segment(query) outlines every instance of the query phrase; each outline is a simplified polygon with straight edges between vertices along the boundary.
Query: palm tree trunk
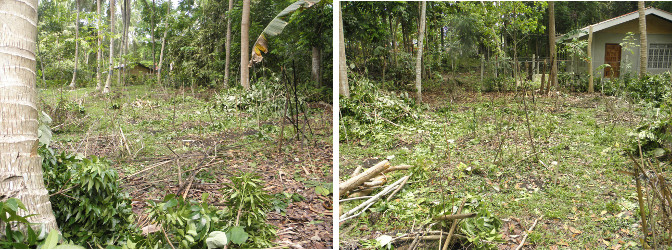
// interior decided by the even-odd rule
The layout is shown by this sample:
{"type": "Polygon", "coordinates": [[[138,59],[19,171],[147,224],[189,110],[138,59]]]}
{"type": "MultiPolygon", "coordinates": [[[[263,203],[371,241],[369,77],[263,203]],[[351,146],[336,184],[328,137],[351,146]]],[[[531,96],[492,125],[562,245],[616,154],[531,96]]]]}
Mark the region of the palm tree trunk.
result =
{"type": "Polygon", "coordinates": [[[233,0],[229,0],[228,12],[229,14],[226,18],[227,18],[226,44],[226,50],[225,55],[226,53],[225,66],[224,87],[228,87],[229,77],[230,68],[231,42],[231,24],[232,22],[230,14],[233,9],[233,0]]]}
{"type": "Polygon", "coordinates": [[[558,72],[557,65],[557,57],[555,39],[555,27],[554,6],[554,2],[549,0],[549,39],[550,55],[552,59],[551,61],[552,65],[551,70],[549,76],[549,83],[546,89],[547,94],[552,86],[557,86],[557,76],[558,72]]]}
{"type": "Polygon", "coordinates": [[[418,103],[422,103],[422,89],[421,85],[422,75],[422,65],[423,43],[424,35],[425,31],[426,15],[426,1],[422,1],[421,13],[420,22],[418,42],[418,50],[416,58],[416,65],[415,69],[416,75],[415,85],[416,89],[416,98],[418,103]]]}
{"type": "Polygon", "coordinates": [[[102,91],[102,93],[108,93],[110,90],[110,85],[112,80],[112,76],[114,69],[113,70],[114,52],[114,34],[115,22],[114,18],[116,10],[115,5],[115,0],[110,0],[110,31],[111,29],[110,38],[110,49],[108,71],[107,79],[104,87],[102,91]]]}
{"type": "Polygon", "coordinates": [[[342,8],[340,8],[338,12],[339,22],[339,94],[346,98],[350,98],[349,86],[347,74],[347,69],[346,58],[344,37],[342,15],[342,8]]]}
{"type": "MultiPolygon", "coordinates": [[[[165,20],[164,28],[164,32],[162,40],[162,44],[160,54],[158,66],[157,75],[157,82],[159,86],[163,86],[161,84],[161,74],[163,61],[166,38],[168,30],[168,19],[165,20]]],[[[169,5],[168,12],[166,16],[168,18],[170,11],[170,2],[169,0],[169,5]]]]}
{"type": "Polygon", "coordinates": [[[243,0],[243,4],[241,26],[241,60],[240,64],[241,76],[241,84],[245,90],[249,90],[250,86],[249,79],[249,58],[250,54],[249,49],[249,37],[250,15],[250,0],[243,0]]]}
{"type": "Polygon", "coordinates": [[[101,74],[100,70],[101,72],[102,51],[102,33],[100,28],[100,24],[102,20],[101,13],[101,0],[97,0],[97,16],[96,20],[97,38],[97,51],[96,68],[96,72],[97,86],[95,90],[100,91],[102,87],[101,74]]]}
{"type": "Polygon", "coordinates": [[[646,27],[646,23],[645,6],[644,1],[639,1],[638,4],[639,23],[640,39],[640,67],[639,74],[640,78],[644,76],[647,72],[648,54],[647,34],[646,27]]]}
{"type": "Polygon", "coordinates": [[[80,5],[79,0],[75,0],[76,4],[77,12],[75,31],[76,35],[75,40],[76,50],[75,48],[74,63],[75,61],[73,75],[71,82],[69,86],[73,90],[76,86],[76,79],[78,67],[78,63],[79,43],[78,37],[79,31],[79,27],[80,5]]]}
{"type": "Polygon", "coordinates": [[[37,95],[35,87],[36,79],[36,71],[35,49],[37,33],[37,0],[2,0],[0,4],[0,28],[0,69],[3,73],[0,78],[0,202],[10,198],[17,198],[25,204],[27,211],[21,211],[19,215],[38,214],[27,219],[33,223],[43,223],[47,231],[58,228],[51,206],[48,193],[44,185],[41,163],[42,160],[37,151],[38,147],[38,112],[36,103],[37,95]]]}

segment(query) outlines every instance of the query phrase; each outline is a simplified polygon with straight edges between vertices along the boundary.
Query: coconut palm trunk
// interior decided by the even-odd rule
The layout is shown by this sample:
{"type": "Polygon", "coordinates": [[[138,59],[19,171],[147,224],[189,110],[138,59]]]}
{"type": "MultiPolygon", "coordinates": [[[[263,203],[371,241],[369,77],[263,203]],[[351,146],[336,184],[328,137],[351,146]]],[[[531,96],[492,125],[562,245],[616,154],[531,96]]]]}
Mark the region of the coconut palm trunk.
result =
{"type": "Polygon", "coordinates": [[[76,81],[78,66],[79,41],[78,34],[79,36],[79,24],[80,18],[79,20],[80,14],[80,4],[79,0],[76,0],[76,8],[77,8],[75,32],[75,41],[76,49],[75,47],[74,65],[73,76],[71,82],[69,86],[73,90],[76,86],[76,81]]]}
{"type": "Polygon", "coordinates": [[[225,66],[224,87],[228,86],[229,79],[230,65],[230,58],[231,52],[230,54],[231,46],[231,24],[232,22],[230,14],[233,9],[233,0],[229,0],[229,3],[227,15],[227,21],[226,42],[226,50],[225,55],[226,53],[225,66]]]}
{"type": "Polygon", "coordinates": [[[44,224],[47,230],[58,228],[51,206],[48,193],[44,185],[41,163],[42,160],[38,153],[38,113],[36,101],[36,58],[35,54],[37,31],[37,0],[0,0],[0,51],[0,106],[0,202],[10,198],[17,198],[24,203],[28,211],[21,211],[21,215],[38,214],[27,219],[31,222],[44,224]]]}
{"type": "Polygon", "coordinates": [[[241,76],[241,84],[245,90],[249,90],[250,86],[249,79],[249,58],[250,54],[249,47],[249,38],[250,16],[250,0],[243,0],[243,4],[241,26],[241,60],[240,64],[241,76]]]}
{"type": "Polygon", "coordinates": [[[338,11],[339,23],[339,94],[346,98],[350,98],[349,86],[347,74],[347,69],[346,58],[344,37],[342,15],[342,8],[338,11]]]}
{"type": "Polygon", "coordinates": [[[422,103],[422,89],[421,85],[422,75],[422,64],[423,46],[423,42],[425,30],[426,18],[426,1],[421,1],[421,12],[419,32],[418,41],[418,50],[416,58],[416,65],[415,69],[416,75],[415,85],[416,89],[416,98],[418,103],[422,103]]]}
{"type": "Polygon", "coordinates": [[[104,87],[102,91],[102,93],[108,93],[110,90],[110,85],[112,80],[112,76],[114,71],[113,65],[114,61],[114,42],[115,22],[115,18],[114,18],[116,10],[115,5],[115,0],[110,0],[110,45],[108,72],[107,79],[104,87]]]}
{"type": "Polygon", "coordinates": [[[101,74],[101,64],[103,56],[102,53],[102,32],[100,28],[100,23],[102,22],[101,11],[101,0],[97,0],[97,15],[96,19],[97,39],[97,48],[96,71],[96,78],[97,82],[96,91],[100,91],[102,87],[101,74]]]}

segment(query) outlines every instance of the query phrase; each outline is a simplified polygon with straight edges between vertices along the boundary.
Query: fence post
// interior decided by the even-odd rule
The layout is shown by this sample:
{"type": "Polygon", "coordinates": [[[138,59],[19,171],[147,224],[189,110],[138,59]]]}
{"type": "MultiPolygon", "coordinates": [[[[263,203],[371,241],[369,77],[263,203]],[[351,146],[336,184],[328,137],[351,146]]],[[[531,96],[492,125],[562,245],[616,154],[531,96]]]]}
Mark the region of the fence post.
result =
{"type": "Polygon", "coordinates": [[[533,74],[538,74],[536,60],[535,60],[536,55],[534,53],[532,56],[532,74],[535,75],[533,74]]]}
{"type": "Polygon", "coordinates": [[[484,74],[484,55],[481,55],[481,70],[480,79],[481,83],[483,82],[484,74]]]}

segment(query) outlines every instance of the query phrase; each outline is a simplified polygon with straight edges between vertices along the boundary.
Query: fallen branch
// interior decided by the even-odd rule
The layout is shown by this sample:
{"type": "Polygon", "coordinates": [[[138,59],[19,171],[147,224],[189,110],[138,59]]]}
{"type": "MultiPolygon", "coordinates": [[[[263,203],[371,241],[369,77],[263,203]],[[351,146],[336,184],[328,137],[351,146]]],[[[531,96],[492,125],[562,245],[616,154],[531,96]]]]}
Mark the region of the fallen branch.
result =
{"type": "Polygon", "coordinates": [[[399,186],[399,187],[392,192],[387,198],[386,201],[390,201],[396,193],[398,193],[408,181],[408,179],[410,179],[411,178],[406,178],[399,186]]]}
{"type": "Polygon", "coordinates": [[[355,200],[364,199],[372,198],[374,196],[363,196],[361,197],[356,197],[345,199],[339,199],[338,201],[339,203],[342,202],[355,200]]]}
{"type": "Polygon", "coordinates": [[[339,192],[341,196],[345,195],[349,191],[357,187],[373,177],[377,175],[388,168],[389,168],[390,164],[387,160],[384,160],[360,174],[349,179],[344,182],[339,184],[339,192]]]}
{"type": "Polygon", "coordinates": [[[409,165],[397,165],[399,166],[394,166],[390,167],[383,172],[383,173],[387,173],[399,170],[407,170],[411,168],[413,166],[409,165]]]}
{"type": "Polygon", "coordinates": [[[539,220],[543,218],[543,216],[541,216],[541,217],[535,220],[533,224],[527,232],[526,234],[521,241],[521,242],[515,250],[520,250],[523,246],[529,234],[533,230],[536,225],[538,221],[539,220]]]}
{"type": "Polygon", "coordinates": [[[405,176],[403,177],[387,187],[373,197],[354,208],[340,216],[339,222],[342,222],[348,219],[353,218],[359,215],[369,207],[383,196],[389,193],[398,185],[405,180],[409,178],[409,176],[405,176]],[[361,211],[358,213],[356,212],[361,211]]]}
{"type": "Polygon", "coordinates": [[[352,176],[356,176],[361,173],[362,169],[362,167],[361,166],[357,166],[355,170],[353,171],[352,176]]]}
{"type": "Polygon", "coordinates": [[[453,220],[469,218],[475,217],[478,214],[476,213],[469,213],[467,214],[456,214],[446,215],[435,217],[434,216],[433,220],[453,220]]]}

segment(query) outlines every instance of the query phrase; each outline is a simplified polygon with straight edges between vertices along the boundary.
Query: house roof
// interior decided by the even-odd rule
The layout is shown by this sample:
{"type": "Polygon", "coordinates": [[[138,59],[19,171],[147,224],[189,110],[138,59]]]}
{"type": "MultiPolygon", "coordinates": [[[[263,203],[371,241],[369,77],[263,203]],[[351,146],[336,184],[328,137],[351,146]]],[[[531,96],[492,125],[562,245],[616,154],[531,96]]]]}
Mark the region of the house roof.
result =
{"type": "MultiPolygon", "coordinates": [[[[639,17],[638,11],[634,11],[617,17],[615,17],[592,25],[594,33],[626,22],[638,19],[639,17]]],[[[662,10],[651,7],[645,8],[645,15],[647,16],[652,14],[671,22],[672,22],[672,13],[667,12],[662,10]]],[[[585,27],[580,29],[580,33],[569,36],[569,39],[577,38],[582,37],[588,35],[589,30],[590,26],[585,27]]],[[[562,36],[555,37],[557,42],[562,36]]]]}

